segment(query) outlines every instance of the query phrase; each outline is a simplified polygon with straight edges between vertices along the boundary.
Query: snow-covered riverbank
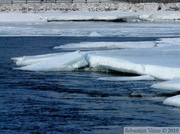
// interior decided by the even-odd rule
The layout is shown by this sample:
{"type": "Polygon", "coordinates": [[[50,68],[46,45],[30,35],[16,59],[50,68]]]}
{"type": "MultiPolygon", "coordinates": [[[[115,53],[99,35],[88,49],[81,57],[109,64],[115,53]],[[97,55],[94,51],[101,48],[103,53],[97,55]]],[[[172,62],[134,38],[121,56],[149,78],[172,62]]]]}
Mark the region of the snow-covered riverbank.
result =
{"type": "Polygon", "coordinates": [[[33,12],[38,13],[36,12],[53,11],[121,11],[136,12],[140,12],[159,11],[180,11],[180,3],[136,3],[136,4],[121,2],[123,3],[120,2],[116,3],[72,3],[74,4],[68,3],[55,3],[33,4],[12,4],[0,5],[0,11],[2,12],[6,12],[17,11],[25,13],[26,12],[33,12]]]}
{"type": "Polygon", "coordinates": [[[37,4],[33,3],[35,4],[20,4],[0,5],[0,12],[1,10],[0,17],[0,22],[25,21],[27,22],[32,21],[118,21],[127,22],[158,21],[180,21],[180,3],[165,3],[167,4],[159,3],[141,3],[137,4],[125,3],[86,3],[88,4],[82,3],[76,3],[72,4],[68,3],[56,3],[58,4],[52,3],[37,4]]]}
{"type": "Polygon", "coordinates": [[[82,11],[71,11],[64,13],[66,12],[53,11],[49,11],[47,12],[32,13],[30,12],[26,13],[14,12],[9,13],[5,12],[0,13],[0,22],[33,22],[42,21],[46,22],[59,21],[107,21],[126,22],[165,22],[163,21],[179,22],[180,20],[180,12],[178,11],[165,11],[145,12],[131,12],[113,11],[109,12],[103,11],[96,12],[82,11]]]}

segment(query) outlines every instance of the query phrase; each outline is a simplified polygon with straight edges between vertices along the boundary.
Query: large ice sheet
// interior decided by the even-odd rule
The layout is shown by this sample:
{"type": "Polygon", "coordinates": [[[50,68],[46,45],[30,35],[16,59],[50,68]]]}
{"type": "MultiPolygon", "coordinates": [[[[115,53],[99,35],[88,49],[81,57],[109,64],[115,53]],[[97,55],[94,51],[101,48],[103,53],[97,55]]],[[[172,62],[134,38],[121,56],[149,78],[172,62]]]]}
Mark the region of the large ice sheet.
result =
{"type": "Polygon", "coordinates": [[[163,104],[168,105],[180,107],[180,95],[175,95],[177,96],[170,97],[166,99],[163,103],[163,104]]]}
{"type": "Polygon", "coordinates": [[[178,23],[167,23],[163,26],[161,22],[155,23],[125,23],[103,22],[99,23],[93,22],[74,22],[68,21],[64,22],[54,22],[48,23],[44,21],[38,22],[16,22],[10,21],[12,22],[0,22],[0,36],[53,36],[85,36],[98,37],[102,36],[109,37],[175,37],[179,36],[179,34],[180,28],[178,23]]]}
{"type": "Polygon", "coordinates": [[[180,76],[180,63],[179,63],[177,58],[176,57],[180,56],[180,50],[178,46],[174,46],[170,47],[162,47],[164,48],[158,47],[145,49],[141,49],[121,50],[113,50],[105,51],[101,52],[101,51],[87,55],[87,61],[89,62],[90,66],[98,70],[111,70],[123,72],[139,74],[142,75],[147,74],[157,78],[158,79],[169,80],[180,76]]]}
{"type": "Polygon", "coordinates": [[[76,68],[82,67],[88,65],[95,70],[104,71],[110,70],[122,72],[132,73],[140,75],[150,75],[158,79],[167,80],[173,79],[179,77],[180,77],[180,63],[177,57],[180,56],[180,46],[169,46],[167,47],[159,47],[147,48],[135,49],[131,49],[121,50],[123,49],[115,50],[105,50],[101,51],[83,52],[85,53],[80,52],[68,53],[64,55],[58,54],[43,56],[30,57],[24,59],[24,57],[15,59],[17,65],[23,65],[27,65],[26,66],[19,68],[24,70],[45,71],[58,71],[73,70],[76,68]],[[74,68],[74,64],[78,66],[74,68]]]}
{"type": "Polygon", "coordinates": [[[59,55],[51,57],[48,57],[45,61],[45,58],[42,59],[44,60],[39,60],[39,62],[38,63],[36,59],[31,59],[29,63],[29,65],[18,68],[18,69],[22,70],[37,71],[72,71],[85,66],[88,65],[88,64],[85,59],[83,55],[78,51],[75,52],[69,53],[63,55],[59,55]],[[35,62],[31,62],[34,60],[35,60],[35,62]]]}
{"type": "Polygon", "coordinates": [[[168,81],[162,82],[155,84],[152,85],[153,88],[161,89],[170,90],[175,90],[180,91],[180,78],[178,78],[168,81]]]}
{"type": "Polygon", "coordinates": [[[155,42],[151,41],[144,41],[140,42],[86,42],[74,43],[62,45],[54,47],[54,49],[80,49],[87,48],[85,49],[90,48],[101,48],[114,49],[118,49],[125,48],[123,49],[138,48],[151,48],[155,46],[155,42]]]}

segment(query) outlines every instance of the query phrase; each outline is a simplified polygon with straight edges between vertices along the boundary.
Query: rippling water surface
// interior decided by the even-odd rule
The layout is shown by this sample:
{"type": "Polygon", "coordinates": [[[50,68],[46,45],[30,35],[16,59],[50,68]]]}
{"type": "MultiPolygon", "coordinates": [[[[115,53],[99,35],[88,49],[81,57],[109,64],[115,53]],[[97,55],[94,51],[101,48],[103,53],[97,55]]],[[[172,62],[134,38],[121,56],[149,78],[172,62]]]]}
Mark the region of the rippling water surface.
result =
{"type": "Polygon", "coordinates": [[[16,70],[12,69],[17,66],[9,58],[26,55],[34,55],[59,52],[63,50],[53,50],[52,48],[61,44],[88,41],[128,41],[155,40],[155,37],[148,38],[124,37],[44,37],[40,37],[0,37],[0,133],[9,134],[18,134],[23,133],[38,134],[75,133],[109,133],[121,134],[123,126],[180,126],[180,109],[168,106],[162,104],[162,101],[167,97],[162,95],[165,91],[150,88],[150,86],[158,81],[137,81],[115,82],[110,82],[97,80],[97,78],[107,76],[116,75],[116,74],[92,72],[32,72],[16,70]],[[139,93],[144,97],[138,98],[128,96],[134,91],[139,93]]]}

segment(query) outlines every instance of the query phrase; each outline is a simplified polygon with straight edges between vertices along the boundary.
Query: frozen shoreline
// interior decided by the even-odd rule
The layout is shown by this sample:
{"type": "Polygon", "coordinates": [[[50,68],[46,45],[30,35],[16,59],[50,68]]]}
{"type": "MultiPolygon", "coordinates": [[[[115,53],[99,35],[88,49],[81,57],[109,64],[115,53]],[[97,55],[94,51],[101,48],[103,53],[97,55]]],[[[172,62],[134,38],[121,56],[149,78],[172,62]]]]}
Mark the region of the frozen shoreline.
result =
{"type": "Polygon", "coordinates": [[[72,11],[66,12],[52,11],[49,11],[45,12],[34,13],[30,12],[26,13],[16,12],[4,12],[0,13],[0,22],[39,22],[39,21],[43,22],[62,21],[103,21],[122,22],[180,22],[180,12],[178,11],[165,11],[145,12],[132,12],[112,11],[109,12],[105,11],[94,12],[84,11],[72,11]]]}
{"type": "Polygon", "coordinates": [[[75,3],[72,4],[68,3],[56,3],[58,4],[50,3],[46,3],[44,4],[13,4],[0,5],[0,19],[1,17],[0,22],[15,22],[13,21],[19,22],[26,21],[24,22],[35,21],[49,21],[47,22],[56,21],[108,21],[131,22],[142,22],[146,21],[151,22],[157,21],[155,22],[168,21],[180,21],[180,3],[165,3],[167,4],[159,3],[141,3],[137,4],[125,3],[75,3]]]}
{"type": "Polygon", "coordinates": [[[166,11],[180,11],[180,3],[137,3],[135,4],[123,2],[120,2],[116,3],[72,3],[74,4],[68,3],[47,3],[41,4],[37,3],[27,4],[8,4],[0,5],[0,12],[12,12],[16,11],[25,13],[28,12],[32,12],[37,13],[37,12],[56,11],[114,11],[133,12],[139,12],[166,11]]]}

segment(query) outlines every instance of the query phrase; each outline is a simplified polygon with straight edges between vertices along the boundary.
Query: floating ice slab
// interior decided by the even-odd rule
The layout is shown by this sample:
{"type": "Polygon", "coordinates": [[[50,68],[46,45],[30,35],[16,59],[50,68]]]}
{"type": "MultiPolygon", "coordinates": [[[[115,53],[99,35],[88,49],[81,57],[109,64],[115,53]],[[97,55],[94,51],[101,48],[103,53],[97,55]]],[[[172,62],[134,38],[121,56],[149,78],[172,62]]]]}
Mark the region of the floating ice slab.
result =
{"type": "Polygon", "coordinates": [[[163,103],[163,104],[168,105],[180,107],[180,95],[175,96],[171,97],[170,97],[166,99],[163,103]]]}
{"type": "Polygon", "coordinates": [[[98,78],[98,80],[109,81],[138,81],[149,80],[147,81],[151,80],[155,80],[155,78],[149,75],[142,75],[142,76],[128,77],[102,77],[98,78]]]}
{"type": "Polygon", "coordinates": [[[68,53],[64,55],[59,54],[55,55],[39,56],[28,58],[23,59],[24,57],[15,60],[16,64],[23,65],[27,65],[20,68],[24,70],[41,71],[60,71],[73,70],[88,65],[95,70],[112,70],[122,72],[132,73],[140,75],[150,75],[158,79],[167,80],[173,79],[179,77],[180,77],[180,63],[177,57],[180,56],[180,46],[172,46],[170,47],[159,47],[139,49],[115,50],[109,50],[89,52],[84,53],[80,52],[68,53]]]}
{"type": "Polygon", "coordinates": [[[175,79],[168,81],[163,82],[152,85],[153,88],[161,89],[170,90],[175,90],[180,91],[180,77],[179,79],[175,79]]]}
{"type": "Polygon", "coordinates": [[[18,57],[10,58],[16,62],[16,65],[20,66],[24,66],[33,64],[48,60],[49,59],[51,59],[55,57],[63,55],[63,53],[56,53],[52,54],[47,54],[43,55],[29,56],[18,57]]]}
{"type": "Polygon", "coordinates": [[[151,41],[153,42],[149,41],[145,41],[141,42],[88,42],[74,43],[58,46],[54,47],[54,49],[80,49],[87,48],[85,49],[90,48],[102,48],[115,49],[119,49],[123,48],[121,49],[125,48],[123,49],[136,48],[151,48],[155,46],[155,42],[151,41]]]}
{"type": "Polygon", "coordinates": [[[171,46],[173,47],[168,48],[170,47],[157,48],[159,47],[144,49],[140,49],[120,50],[114,50],[100,51],[95,53],[89,54],[88,54],[86,59],[91,67],[98,70],[112,70],[122,72],[132,73],[142,75],[150,75],[158,79],[168,80],[173,78],[180,77],[180,61],[179,63],[177,57],[180,56],[180,50],[178,46],[171,46]]]}
{"type": "MultiPolygon", "coordinates": [[[[26,66],[24,66],[20,68],[17,68],[22,70],[37,71],[72,71],[85,66],[88,65],[88,64],[84,58],[84,56],[78,51],[76,51],[76,52],[64,54],[65,55],[60,55],[54,56],[50,58],[48,58],[45,60],[43,60],[39,62],[32,62],[33,59],[31,59],[31,64],[26,66]]],[[[35,61],[37,60],[35,59],[34,59],[35,61]]]]}

